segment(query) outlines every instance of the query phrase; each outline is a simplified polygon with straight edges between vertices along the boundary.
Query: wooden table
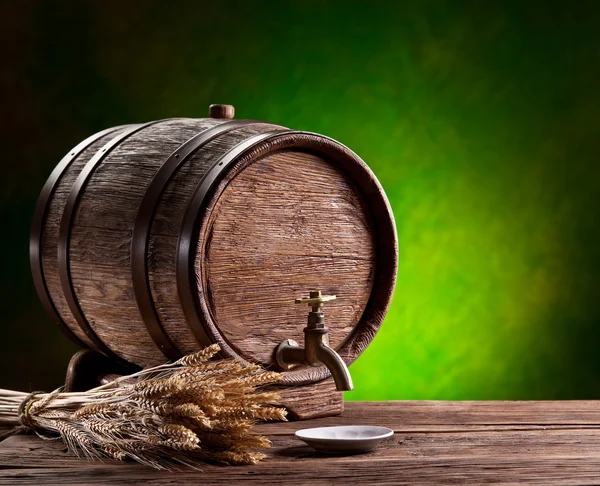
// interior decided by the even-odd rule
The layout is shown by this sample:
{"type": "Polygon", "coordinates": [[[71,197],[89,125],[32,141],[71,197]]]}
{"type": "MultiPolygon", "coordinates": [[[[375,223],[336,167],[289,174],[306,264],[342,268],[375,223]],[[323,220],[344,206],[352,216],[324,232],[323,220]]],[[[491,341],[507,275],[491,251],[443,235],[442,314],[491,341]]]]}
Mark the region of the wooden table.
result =
{"type": "Polygon", "coordinates": [[[259,465],[234,467],[206,466],[200,471],[158,472],[136,464],[115,462],[93,463],[79,459],[66,452],[64,445],[57,441],[44,441],[34,436],[14,436],[0,443],[0,484],[131,484],[139,482],[153,485],[174,484],[231,484],[242,480],[261,485],[328,484],[483,483],[600,484],[600,401],[526,402],[463,402],[397,401],[398,402],[347,403],[343,416],[299,422],[259,425],[260,431],[272,438],[273,446],[267,459],[259,465]],[[396,434],[371,453],[353,456],[321,456],[293,437],[293,431],[307,427],[343,424],[383,425],[394,429],[396,434]]]}

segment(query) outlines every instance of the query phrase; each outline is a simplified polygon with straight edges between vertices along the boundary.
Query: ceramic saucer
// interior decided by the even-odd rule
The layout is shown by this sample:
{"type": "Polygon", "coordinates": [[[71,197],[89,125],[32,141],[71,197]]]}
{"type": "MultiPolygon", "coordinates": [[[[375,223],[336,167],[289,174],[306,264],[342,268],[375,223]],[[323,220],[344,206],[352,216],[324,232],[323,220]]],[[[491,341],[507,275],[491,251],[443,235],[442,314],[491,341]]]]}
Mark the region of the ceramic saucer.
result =
{"type": "Polygon", "coordinates": [[[393,435],[394,431],[386,427],[374,426],[362,426],[338,426],[303,429],[295,432],[295,436],[320,452],[335,454],[358,453],[367,452],[373,449],[380,441],[393,435]]]}

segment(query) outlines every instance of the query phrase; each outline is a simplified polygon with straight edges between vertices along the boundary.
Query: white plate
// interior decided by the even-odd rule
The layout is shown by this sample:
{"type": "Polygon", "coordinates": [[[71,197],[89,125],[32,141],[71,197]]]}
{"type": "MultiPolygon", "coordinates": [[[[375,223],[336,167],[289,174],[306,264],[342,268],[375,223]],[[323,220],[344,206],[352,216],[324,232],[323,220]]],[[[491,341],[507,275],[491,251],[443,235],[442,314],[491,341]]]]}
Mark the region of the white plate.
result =
{"type": "Polygon", "coordinates": [[[370,451],[383,439],[390,437],[394,434],[393,430],[385,427],[375,426],[333,426],[331,427],[324,427],[305,429],[295,432],[295,436],[309,445],[318,451],[332,454],[341,453],[360,453],[370,451]]]}

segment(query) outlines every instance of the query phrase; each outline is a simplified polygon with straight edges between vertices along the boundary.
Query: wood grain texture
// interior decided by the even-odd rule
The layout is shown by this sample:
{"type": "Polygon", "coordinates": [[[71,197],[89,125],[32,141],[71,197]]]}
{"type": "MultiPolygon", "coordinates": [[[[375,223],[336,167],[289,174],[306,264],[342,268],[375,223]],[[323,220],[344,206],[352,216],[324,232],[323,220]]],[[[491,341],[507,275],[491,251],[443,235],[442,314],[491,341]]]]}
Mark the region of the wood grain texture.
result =
{"type": "Polygon", "coordinates": [[[80,340],[91,348],[96,348],[91,341],[80,328],[69,308],[61,287],[58,271],[57,247],[60,222],[68,197],[74,182],[85,165],[104,145],[129,127],[124,127],[119,130],[106,135],[97,140],[84,150],[65,170],[59,180],[51,198],[48,203],[47,215],[43,226],[42,241],[42,266],[49,294],[61,318],[80,340]]]}
{"type": "MultiPolygon", "coordinates": [[[[349,180],[359,191],[362,198],[353,193],[353,203],[360,203],[358,208],[354,208],[351,221],[357,222],[356,212],[364,222],[357,227],[364,228],[370,216],[373,229],[369,239],[374,242],[375,251],[374,275],[366,283],[371,287],[370,296],[359,320],[336,346],[341,357],[349,365],[362,353],[375,336],[382,323],[392,298],[396,277],[398,257],[397,239],[392,212],[384,193],[376,178],[363,161],[346,147],[326,137],[306,132],[286,132],[263,141],[249,149],[238,157],[220,180],[216,181],[212,188],[213,195],[206,208],[199,216],[199,241],[196,251],[196,285],[200,289],[198,307],[206,330],[212,340],[220,345],[227,355],[239,356],[238,342],[227,339],[218,319],[214,315],[214,299],[209,290],[209,253],[212,247],[218,247],[213,242],[213,227],[220,218],[213,218],[213,213],[219,214],[218,207],[229,186],[257,163],[259,168],[256,174],[269,173],[269,164],[259,165],[264,158],[292,152],[297,155],[299,161],[306,157],[310,166],[310,154],[327,163],[329,170],[338,169],[344,176],[344,187],[349,188],[349,180]]],[[[285,373],[281,383],[288,385],[297,385],[317,382],[331,375],[325,366],[313,367],[297,367],[285,373]]],[[[332,240],[320,248],[324,257],[330,256],[337,269],[348,263],[336,259],[337,244],[335,231],[331,231],[332,240]]],[[[282,265],[276,278],[286,286],[286,279],[294,280],[297,271],[303,277],[302,271],[296,264],[289,267],[282,265]]],[[[296,218],[295,225],[292,217],[291,229],[302,242],[302,230],[308,219],[296,218]]],[[[331,217],[335,219],[339,210],[340,202],[334,200],[334,204],[323,194],[322,203],[331,207],[331,217]]],[[[295,254],[292,245],[296,243],[294,238],[290,237],[288,247],[279,244],[287,256],[295,254]]],[[[291,184],[290,180],[302,176],[290,171],[280,183],[284,185],[291,184]]],[[[272,280],[263,277],[268,292],[276,292],[277,287],[272,280]]],[[[311,187],[323,183],[321,178],[301,191],[310,200],[311,187]]],[[[326,288],[321,290],[328,292],[336,275],[330,281],[324,280],[326,288]]],[[[236,300],[238,305],[246,305],[249,297],[236,300]]],[[[265,266],[269,266],[268,255],[262,262],[265,266]]],[[[256,243],[252,243],[260,252],[264,249],[256,243]]],[[[327,279],[327,272],[315,276],[327,279]]],[[[259,187],[250,183],[250,192],[259,187]]],[[[258,331],[248,326],[248,334],[258,331]]],[[[291,224],[282,217],[281,224],[291,224]]],[[[239,258],[235,260],[237,267],[242,262],[239,258]]],[[[281,214],[289,217],[290,210],[281,214]]],[[[276,346],[271,346],[272,357],[276,346]]],[[[260,227],[253,234],[260,234],[260,227]]],[[[247,275],[247,279],[250,283],[253,279],[247,275]]],[[[285,303],[275,301],[278,306],[285,303]]],[[[296,167],[303,167],[303,162],[296,167]]],[[[298,307],[295,312],[301,313],[298,307]]],[[[296,284],[300,290],[302,285],[296,284]]]]}
{"type": "Polygon", "coordinates": [[[111,462],[91,463],[68,454],[62,443],[42,440],[34,436],[15,436],[0,444],[0,484],[146,484],[161,485],[200,482],[204,484],[232,484],[238,481],[261,485],[344,484],[479,484],[484,483],[507,484],[523,483],[551,485],[600,484],[600,404],[594,401],[561,402],[389,402],[369,403],[349,402],[342,416],[308,421],[258,425],[258,430],[270,437],[274,445],[265,461],[255,466],[225,467],[207,465],[200,471],[157,472],[139,465],[111,462]],[[304,427],[356,423],[389,426],[396,434],[371,453],[353,456],[321,456],[292,436],[294,431],[304,427]]]}
{"type": "Polygon", "coordinates": [[[289,420],[305,420],[342,414],[344,409],[343,392],[338,392],[332,378],[327,379],[313,384],[298,386],[273,386],[272,389],[280,394],[280,399],[279,403],[287,409],[289,420]]]}
{"type": "Polygon", "coordinates": [[[186,209],[196,187],[209,168],[229,149],[250,136],[276,129],[284,130],[284,127],[263,123],[241,126],[218,137],[204,146],[180,167],[166,187],[156,210],[150,233],[148,259],[148,271],[151,290],[157,313],[167,333],[173,342],[184,354],[197,351],[198,343],[190,328],[182,308],[178,293],[176,279],[176,254],[178,238],[186,209]]]}
{"type": "Polygon", "coordinates": [[[293,339],[302,344],[309,307],[294,304],[294,298],[306,296],[315,288],[337,296],[337,300],[327,303],[325,307],[326,323],[331,347],[337,348],[358,323],[370,297],[376,262],[374,233],[369,212],[359,192],[341,170],[319,156],[300,152],[288,151],[265,157],[243,171],[229,183],[211,214],[211,227],[204,256],[204,281],[211,314],[225,337],[245,359],[271,365],[274,350],[284,339],[293,339]]]}
{"type": "Polygon", "coordinates": [[[143,196],[153,176],[171,153],[192,136],[219,122],[208,119],[172,119],[150,126],[124,140],[108,154],[90,179],[82,195],[72,226],[70,255],[71,273],[77,298],[88,322],[96,334],[114,352],[128,361],[145,366],[159,364],[165,360],[148,333],[136,303],[132,284],[130,254],[133,225],[143,196]]]}

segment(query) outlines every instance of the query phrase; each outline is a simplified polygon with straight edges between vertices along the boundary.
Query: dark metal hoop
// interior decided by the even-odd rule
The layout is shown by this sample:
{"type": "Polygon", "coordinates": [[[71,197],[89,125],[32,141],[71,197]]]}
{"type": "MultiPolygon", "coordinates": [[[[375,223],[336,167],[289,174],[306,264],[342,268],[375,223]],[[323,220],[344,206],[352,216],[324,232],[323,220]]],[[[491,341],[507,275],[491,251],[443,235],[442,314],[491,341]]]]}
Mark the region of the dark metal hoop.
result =
{"type": "Polygon", "coordinates": [[[42,262],[42,251],[43,229],[48,210],[48,205],[57,185],[63,174],[73,161],[83,153],[88,147],[101,138],[125,127],[120,126],[107,129],[94,134],[77,145],[65,156],[61,160],[52,172],[43,187],[36,204],[34,212],[30,235],[30,263],[34,285],[44,308],[60,327],[64,334],[76,344],[82,347],[88,347],[68,326],[61,317],[52,300],[45,280],[42,262]]]}
{"type": "Polygon", "coordinates": [[[154,305],[150,286],[147,259],[147,255],[151,228],[153,220],[159,201],[166,186],[180,166],[202,147],[214,139],[225,133],[256,122],[249,120],[237,120],[219,124],[206,129],[193,137],[180,146],[164,163],[152,179],[142,200],[134,225],[131,244],[131,266],[133,286],[139,310],[148,331],[154,342],[167,358],[173,360],[180,358],[182,354],[167,333],[159,319],[154,305]]]}
{"type": "Polygon", "coordinates": [[[254,146],[270,138],[293,132],[284,129],[256,135],[238,144],[221,156],[205,174],[197,186],[193,195],[186,209],[177,244],[176,267],[176,274],[177,286],[183,309],[190,327],[196,339],[201,346],[208,346],[212,343],[205,331],[203,323],[197,310],[196,297],[193,292],[194,284],[194,272],[191,264],[192,256],[195,248],[192,242],[196,229],[195,223],[198,213],[202,207],[213,184],[223,172],[245,152],[254,146]]]}
{"type": "Polygon", "coordinates": [[[134,366],[116,354],[101,340],[88,323],[77,300],[71,276],[69,259],[70,239],[71,230],[73,221],[79,201],[88,182],[95,170],[114,147],[135,133],[155,124],[165,121],[161,120],[132,127],[111,140],[88,161],[76,180],[69,195],[60,223],[58,242],[58,266],[60,280],[65,298],[72,313],[83,331],[99,350],[105,354],[129,366],[134,366]]]}

